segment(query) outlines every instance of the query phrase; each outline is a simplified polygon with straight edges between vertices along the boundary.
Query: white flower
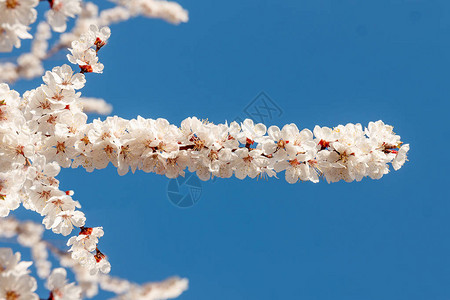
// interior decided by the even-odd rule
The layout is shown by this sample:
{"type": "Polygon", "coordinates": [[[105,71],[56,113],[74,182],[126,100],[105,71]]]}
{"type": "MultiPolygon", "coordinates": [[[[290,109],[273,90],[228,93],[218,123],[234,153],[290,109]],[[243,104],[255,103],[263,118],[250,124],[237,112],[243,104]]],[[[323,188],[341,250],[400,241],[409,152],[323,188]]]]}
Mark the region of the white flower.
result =
{"type": "MultiPolygon", "coordinates": [[[[79,211],[75,211],[63,211],[57,214],[54,220],[45,223],[47,229],[52,229],[54,233],[59,233],[66,236],[72,232],[73,226],[78,227],[84,226],[85,222],[85,217],[83,213],[79,211]]],[[[51,220],[50,218],[47,220],[51,220]]]]}
{"type": "Polygon", "coordinates": [[[37,155],[34,159],[32,165],[28,167],[27,174],[27,187],[31,189],[33,186],[37,186],[39,182],[41,185],[56,187],[59,185],[59,181],[53,177],[58,175],[60,171],[60,167],[58,163],[54,162],[47,162],[44,155],[37,155]]]}
{"type": "Polygon", "coordinates": [[[252,119],[246,119],[241,125],[242,130],[238,137],[237,137],[239,141],[240,142],[245,145],[246,144],[252,144],[255,142],[259,143],[266,132],[266,126],[263,124],[259,123],[255,125],[252,119]]]}
{"type": "Polygon", "coordinates": [[[49,219],[54,220],[59,213],[61,212],[75,210],[75,208],[79,208],[81,207],[79,203],[78,202],[73,200],[70,196],[64,195],[60,195],[62,196],[55,196],[51,198],[46,201],[46,204],[42,211],[41,215],[45,215],[46,217],[43,223],[46,224],[46,219],[49,219]]]}
{"type": "Polygon", "coordinates": [[[28,32],[28,25],[32,23],[36,20],[37,13],[34,8],[40,2],[37,0],[0,0],[0,52],[7,52],[11,51],[13,47],[19,48],[21,44],[20,39],[33,38],[28,32]]]}
{"type": "Polygon", "coordinates": [[[62,66],[53,68],[51,72],[47,71],[43,77],[44,82],[48,85],[55,83],[59,88],[63,89],[74,90],[83,88],[86,81],[84,74],[76,73],[74,75],[74,72],[70,66],[66,64],[62,66]]]}
{"type": "Polygon", "coordinates": [[[20,204],[19,191],[21,189],[25,179],[23,172],[15,170],[4,173],[0,171],[0,217],[4,217],[8,216],[10,211],[18,208],[20,204]]]}
{"type": "Polygon", "coordinates": [[[14,24],[12,25],[4,23],[0,23],[0,52],[8,52],[12,51],[13,47],[20,48],[21,44],[21,39],[31,39],[32,35],[27,32],[27,26],[20,24],[14,24]]]}
{"type": "Polygon", "coordinates": [[[389,125],[385,125],[381,120],[376,122],[370,122],[368,126],[365,130],[365,134],[369,137],[370,141],[375,144],[376,147],[381,147],[385,145],[396,146],[400,143],[400,136],[396,135],[393,131],[393,127],[389,125]]]}
{"type": "Polygon", "coordinates": [[[8,85],[4,83],[0,83],[0,130],[3,128],[9,131],[13,129],[16,131],[21,127],[22,127],[25,122],[23,114],[19,109],[20,97],[17,91],[10,90],[8,85]]]}
{"type": "Polygon", "coordinates": [[[26,165],[27,159],[32,157],[34,154],[34,147],[33,142],[36,142],[31,135],[23,130],[16,129],[16,132],[10,132],[0,133],[0,156],[2,156],[2,160],[0,162],[0,171],[4,171],[9,170],[26,165]]]}
{"type": "Polygon", "coordinates": [[[276,163],[274,167],[275,171],[278,172],[285,170],[285,177],[287,182],[293,184],[299,180],[306,181],[319,182],[319,172],[315,166],[315,162],[312,158],[304,154],[300,154],[294,157],[290,157],[289,161],[284,160],[276,163]]]}
{"type": "Polygon", "coordinates": [[[17,300],[31,300],[38,299],[37,295],[33,293],[37,287],[36,280],[27,274],[30,272],[27,268],[33,263],[29,262],[21,262],[20,259],[21,256],[19,252],[13,254],[11,248],[0,248],[0,299],[4,299],[8,300],[12,299],[17,300]]]}
{"type": "Polygon", "coordinates": [[[320,150],[327,149],[325,148],[329,147],[330,142],[335,142],[338,138],[338,132],[331,129],[327,127],[323,127],[315,126],[313,133],[314,133],[315,138],[316,138],[319,149],[320,150]]]}
{"type": "Polygon", "coordinates": [[[145,156],[142,163],[142,170],[145,172],[153,172],[160,175],[165,174],[165,170],[166,164],[165,160],[160,154],[156,153],[152,153],[145,156]]]}
{"type": "Polygon", "coordinates": [[[20,39],[27,39],[32,37],[28,32],[28,25],[32,23],[36,20],[37,13],[34,8],[40,2],[37,0],[0,0],[0,52],[7,52],[11,51],[13,47],[19,48],[21,44],[20,39]]]}
{"type": "Polygon", "coordinates": [[[243,179],[248,176],[251,178],[254,178],[260,174],[261,174],[261,168],[267,166],[268,163],[268,159],[262,156],[262,151],[257,149],[253,150],[250,150],[246,148],[242,148],[235,151],[237,157],[234,162],[235,176],[240,179],[243,179]]]}
{"type": "Polygon", "coordinates": [[[76,300],[81,299],[81,288],[77,286],[73,283],[67,283],[67,271],[63,268],[55,268],[52,272],[48,278],[46,285],[47,289],[51,291],[52,299],[57,300],[76,300]]]}
{"type": "Polygon", "coordinates": [[[38,300],[39,298],[34,292],[37,288],[37,284],[35,279],[28,275],[23,275],[19,276],[12,274],[6,275],[0,275],[0,299],[13,300],[38,300]]]}
{"type": "MultiPolygon", "coordinates": [[[[21,257],[21,253],[17,252],[13,254],[12,249],[8,248],[0,248],[0,275],[9,274],[14,274],[15,276],[19,276],[30,273],[28,269],[32,264],[32,262],[20,261],[21,257]]],[[[0,281],[1,284],[1,278],[0,281]]]]}
{"type": "Polygon", "coordinates": [[[57,32],[62,32],[66,31],[66,27],[67,27],[66,23],[68,17],[74,17],[81,12],[81,0],[50,0],[50,4],[51,8],[46,14],[47,21],[51,25],[53,30],[57,32]]]}
{"type": "Polygon", "coordinates": [[[392,162],[392,165],[395,171],[401,168],[407,159],[407,154],[410,148],[409,144],[404,144],[406,145],[402,145],[398,151],[398,152],[395,158],[392,162]]]}
{"type": "Polygon", "coordinates": [[[74,146],[75,140],[74,138],[70,138],[70,139],[63,135],[55,135],[46,139],[46,144],[47,148],[43,153],[48,161],[55,161],[62,167],[69,167],[74,156],[77,153],[73,146],[74,146]]]}
{"type": "Polygon", "coordinates": [[[268,132],[268,138],[261,144],[265,154],[269,155],[274,154],[274,156],[277,160],[286,158],[289,155],[295,155],[296,151],[294,144],[295,137],[299,134],[299,130],[295,124],[291,124],[289,125],[285,125],[281,131],[278,126],[273,126],[269,127],[268,132]]]}
{"type": "MultiPolygon", "coordinates": [[[[66,105],[62,103],[56,103],[49,101],[45,92],[42,85],[36,89],[29,91],[24,94],[24,98],[27,103],[26,110],[27,110],[26,114],[29,119],[37,119],[42,116],[50,113],[54,111],[63,109],[66,105]]],[[[29,120],[30,127],[37,126],[36,122],[29,120]]],[[[32,128],[35,130],[37,128],[32,128]]]]}
{"type": "Polygon", "coordinates": [[[96,51],[97,51],[102,47],[105,45],[111,34],[111,31],[109,27],[103,27],[99,29],[97,25],[93,24],[91,24],[87,33],[88,38],[93,41],[93,45],[97,46],[96,47],[96,51]]]}
{"type": "Polygon", "coordinates": [[[318,152],[319,167],[323,172],[328,182],[336,182],[342,180],[349,182],[356,180],[360,181],[365,173],[365,169],[361,172],[359,172],[361,166],[365,167],[364,161],[360,161],[360,159],[365,158],[360,156],[357,148],[338,142],[332,142],[330,145],[330,150],[322,150],[318,152]]]}
{"type": "Polygon", "coordinates": [[[2,23],[7,23],[12,24],[19,23],[24,25],[28,25],[32,23],[36,20],[37,14],[36,10],[34,9],[38,4],[40,0],[0,0],[0,19],[2,23]]]}
{"type": "Polygon", "coordinates": [[[186,151],[178,151],[180,152],[173,151],[175,152],[161,154],[162,157],[166,159],[166,171],[165,175],[169,178],[175,178],[181,175],[183,178],[185,174],[184,170],[187,166],[189,162],[189,156],[188,156],[186,151]]]}
{"type": "Polygon", "coordinates": [[[379,179],[384,175],[389,173],[389,168],[387,164],[387,163],[391,161],[391,158],[387,155],[381,151],[375,151],[377,150],[370,152],[368,155],[367,161],[368,166],[366,172],[367,170],[367,176],[368,176],[373,179],[379,179]]]}
{"type": "Polygon", "coordinates": [[[75,99],[79,97],[79,94],[75,93],[76,92],[72,89],[68,89],[62,88],[53,80],[49,80],[48,84],[47,85],[43,85],[42,88],[47,97],[47,99],[52,103],[60,104],[59,103],[66,105],[72,103],[75,99]]]}
{"type": "Polygon", "coordinates": [[[69,111],[66,111],[59,116],[58,122],[55,126],[55,136],[71,138],[75,138],[77,140],[73,140],[73,144],[79,142],[78,137],[81,129],[86,123],[87,119],[87,115],[83,113],[73,113],[69,111]]]}

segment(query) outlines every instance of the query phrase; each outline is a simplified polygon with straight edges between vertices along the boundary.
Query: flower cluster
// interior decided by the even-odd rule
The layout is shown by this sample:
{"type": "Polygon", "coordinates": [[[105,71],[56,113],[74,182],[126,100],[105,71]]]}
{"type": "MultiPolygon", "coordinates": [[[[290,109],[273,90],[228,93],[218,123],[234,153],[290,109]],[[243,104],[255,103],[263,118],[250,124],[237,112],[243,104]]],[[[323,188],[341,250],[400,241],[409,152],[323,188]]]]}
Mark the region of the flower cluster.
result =
{"type": "MultiPolygon", "coordinates": [[[[188,288],[188,280],[184,278],[172,277],[160,282],[152,282],[139,285],[120,278],[114,277],[104,274],[91,274],[76,260],[72,259],[70,255],[42,239],[43,226],[30,221],[22,222],[10,217],[0,219],[0,238],[16,239],[21,246],[31,249],[32,256],[39,278],[46,279],[46,286],[50,293],[49,300],[75,300],[94,297],[98,294],[99,289],[117,294],[113,299],[120,300],[130,299],[137,300],[156,300],[176,298],[188,288]],[[63,268],[59,267],[51,270],[51,264],[48,260],[48,249],[52,252],[63,268]],[[73,272],[78,285],[67,282],[67,269],[73,272]]],[[[19,299],[37,299],[34,293],[36,289],[36,280],[29,275],[28,268],[32,262],[20,262],[20,253],[12,254],[12,249],[0,248],[0,298],[5,299],[4,294],[10,291],[9,295],[18,295],[19,299]],[[16,281],[27,282],[29,285],[15,286],[9,281],[2,282],[10,272],[24,278],[16,281]]],[[[96,228],[91,231],[98,231],[92,235],[101,233],[101,229],[96,228]]],[[[86,227],[83,231],[90,231],[86,227]]]]}
{"type": "MultiPolygon", "coordinates": [[[[21,44],[21,39],[29,39],[33,36],[28,32],[29,28],[29,25],[35,22],[37,17],[37,12],[35,8],[39,3],[39,0],[0,0],[0,52],[8,52],[12,51],[13,47],[20,48],[21,44]]],[[[73,17],[81,12],[81,0],[48,0],[50,7],[46,14],[48,24],[49,24],[55,32],[64,32],[66,29],[66,25],[67,17],[73,17]]]]}
{"type": "Polygon", "coordinates": [[[41,75],[44,73],[42,62],[47,56],[48,44],[51,34],[50,26],[46,22],[41,22],[37,27],[36,33],[32,42],[31,51],[28,53],[24,53],[19,56],[17,60],[17,64],[10,62],[0,64],[0,70],[1,72],[0,79],[9,82],[13,82],[21,78],[31,79],[41,75]]]}
{"type": "MultiPolygon", "coordinates": [[[[54,232],[66,236],[70,234],[74,227],[80,227],[82,239],[71,239],[73,257],[80,261],[92,273],[101,272],[109,272],[110,266],[105,256],[97,247],[98,237],[97,230],[90,231],[84,227],[86,220],[84,214],[79,210],[80,204],[72,198],[73,191],[60,191],[58,180],[54,178],[60,172],[60,166],[68,166],[66,162],[53,159],[61,153],[70,153],[70,146],[67,141],[58,142],[61,136],[69,136],[76,131],[76,126],[84,124],[87,119],[78,100],[80,93],[75,92],[84,86],[85,76],[81,73],[75,73],[67,64],[46,73],[43,78],[45,83],[36,89],[26,92],[23,99],[5,84],[0,84],[0,192],[0,216],[5,217],[22,203],[24,207],[38,213],[44,217],[43,224],[54,232]],[[52,144],[56,147],[47,147],[52,144]]],[[[98,61],[97,52],[105,44],[109,34],[109,28],[98,30],[96,26],[92,26],[90,31],[81,37],[79,41],[74,42],[70,57],[74,61],[78,63],[83,72],[100,72],[103,67],[98,61]]]]}
{"type": "MultiPolygon", "coordinates": [[[[87,31],[92,24],[102,27],[125,21],[133,17],[142,16],[163,19],[174,24],[188,21],[188,14],[180,5],[174,2],[158,0],[116,1],[117,6],[104,9],[100,12],[97,6],[91,2],[83,2],[79,0],[48,0],[50,9],[46,12],[47,22],[42,22],[38,25],[37,32],[34,37],[30,53],[21,54],[16,63],[8,62],[0,63],[0,81],[13,82],[21,78],[31,79],[43,75],[42,61],[49,58],[61,50],[70,47],[72,42],[80,39],[81,35],[87,31]],[[48,41],[51,36],[50,25],[54,31],[62,33],[48,52],[48,41]],[[76,18],[75,25],[67,32],[67,17],[76,18]]],[[[27,31],[27,24],[34,22],[36,18],[36,12],[34,8],[39,2],[38,0],[0,0],[0,51],[8,52],[12,50],[13,46],[20,47],[20,39],[33,37],[27,31]]]]}
{"type": "Polygon", "coordinates": [[[21,256],[18,252],[13,254],[12,250],[9,248],[0,248],[0,299],[18,299],[37,300],[40,298],[34,293],[37,288],[37,284],[35,279],[29,275],[30,271],[28,269],[32,263],[30,262],[20,261],[21,256]]]}
{"type": "MultiPolygon", "coordinates": [[[[99,30],[96,25],[91,25],[88,32],[82,35],[79,40],[72,41],[72,46],[69,50],[72,54],[67,55],[68,59],[71,63],[76,64],[80,67],[82,73],[102,73],[104,67],[103,64],[99,63],[97,54],[100,49],[104,46],[111,33],[109,27],[104,27],[99,30]]],[[[79,88],[77,85],[76,89],[79,88]]]]}
{"type": "Polygon", "coordinates": [[[19,48],[21,45],[21,39],[28,39],[32,38],[31,34],[28,32],[30,24],[36,21],[37,16],[37,12],[34,8],[39,4],[39,0],[0,0],[0,52],[8,52],[12,51],[13,47],[19,48]]]}

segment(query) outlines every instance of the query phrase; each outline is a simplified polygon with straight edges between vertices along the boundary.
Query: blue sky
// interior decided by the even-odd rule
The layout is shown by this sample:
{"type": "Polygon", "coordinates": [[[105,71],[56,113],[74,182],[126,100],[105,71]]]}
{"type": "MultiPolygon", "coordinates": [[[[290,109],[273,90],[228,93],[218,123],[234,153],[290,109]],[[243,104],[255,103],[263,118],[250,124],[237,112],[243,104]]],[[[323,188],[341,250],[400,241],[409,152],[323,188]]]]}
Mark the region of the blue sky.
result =
{"type": "MultiPolygon", "coordinates": [[[[90,74],[82,95],[103,97],[114,105],[114,114],[127,118],[141,116],[151,118],[163,117],[176,124],[190,115],[220,123],[244,114],[243,109],[263,90],[282,110],[282,115],[269,120],[267,125],[297,124],[301,129],[350,123],[366,124],[380,119],[393,126],[404,142],[411,143],[410,160],[403,168],[376,181],[367,179],[357,183],[299,183],[291,186],[284,179],[256,180],[221,179],[203,183],[201,199],[191,208],[179,209],[167,200],[167,178],[140,172],[119,177],[113,167],[87,174],[83,169],[63,170],[59,177],[62,189],[75,189],[75,199],[80,201],[90,226],[104,226],[105,236],[101,241],[101,249],[108,255],[112,265],[112,274],[138,282],[157,280],[173,275],[189,277],[190,287],[180,300],[202,299],[227,300],[232,299],[379,300],[450,299],[450,227],[448,221],[450,207],[447,184],[448,161],[443,155],[449,147],[448,135],[450,44],[450,2],[443,0],[387,0],[369,1],[345,0],[231,0],[227,1],[181,0],[181,4],[190,12],[190,22],[176,27],[159,20],[137,19],[112,27],[112,38],[100,55],[106,69],[103,75],[90,74]]],[[[38,84],[40,80],[16,83],[15,87],[21,92],[38,84]]],[[[62,57],[47,63],[48,68],[66,62],[62,57]]],[[[30,215],[21,211],[18,216],[30,215]]]]}

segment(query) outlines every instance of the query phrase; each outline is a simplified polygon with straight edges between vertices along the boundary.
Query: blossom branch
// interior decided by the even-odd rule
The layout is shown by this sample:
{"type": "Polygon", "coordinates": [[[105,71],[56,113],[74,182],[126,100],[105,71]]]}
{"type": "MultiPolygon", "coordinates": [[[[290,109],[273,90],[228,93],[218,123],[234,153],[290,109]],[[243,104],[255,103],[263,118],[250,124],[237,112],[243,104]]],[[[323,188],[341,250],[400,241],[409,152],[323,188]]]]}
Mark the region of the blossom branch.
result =
{"type": "MultiPolygon", "coordinates": [[[[21,78],[31,79],[43,74],[42,62],[50,58],[60,51],[69,47],[72,42],[80,38],[81,34],[87,31],[92,24],[102,27],[125,21],[133,17],[142,16],[163,19],[174,24],[188,21],[188,14],[180,5],[174,2],[158,0],[115,1],[117,6],[99,11],[98,7],[90,2],[84,3],[80,0],[43,0],[50,3],[49,10],[46,15],[48,22],[41,22],[35,35],[33,44],[43,45],[38,48],[33,46],[31,52],[21,55],[15,63],[10,62],[0,63],[0,81],[13,83],[21,78]],[[50,37],[50,25],[54,31],[62,33],[56,43],[47,51],[48,45],[47,41],[50,37]],[[74,18],[78,15],[75,25],[70,31],[66,32],[66,22],[68,17],[74,18]],[[49,31],[44,35],[40,33],[44,28],[49,31]]],[[[27,26],[35,22],[37,13],[34,7],[38,4],[37,0],[27,1],[21,0],[0,1],[0,52],[10,52],[14,46],[20,48],[20,39],[33,38],[27,31],[27,26]]]]}
{"type": "MultiPolygon", "coordinates": [[[[22,246],[31,250],[33,260],[40,278],[47,279],[47,287],[51,293],[48,299],[75,299],[91,298],[98,294],[99,289],[117,294],[114,298],[118,300],[139,299],[151,300],[176,298],[187,289],[188,282],[185,278],[172,277],[160,282],[152,282],[139,285],[120,278],[102,274],[91,275],[79,262],[73,259],[67,252],[60,249],[51,243],[42,239],[43,226],[30,221],[22,222],[16,219],[10,218],[0,218],[0,238],[14,238],[22,246]],[[67,272],[62,268],[56,268],[51,271],[51,264],[48,260],[48,248],[62,267],[69,269],[74,273],[77,285],[66,281],[67,272]]],[[[32,264],[28,262],[20,262],[20,253],[13,255],[11,250],[6,248],[0,248],[0,267],[0,298],[5,296],[1,294],[2,290],[9,290],[11,296],[13,292],[23,295],[28,294],[31,300],[37,297],[34,293],[37,287],[36,282],[29,274],[28,267],[32,264]],[[11,280],[5,283],[2,280],[11,274],[15,272],[14,277],[26,279],[32,283],[27,290],[17,290],[6,288],[11,280]]]]}

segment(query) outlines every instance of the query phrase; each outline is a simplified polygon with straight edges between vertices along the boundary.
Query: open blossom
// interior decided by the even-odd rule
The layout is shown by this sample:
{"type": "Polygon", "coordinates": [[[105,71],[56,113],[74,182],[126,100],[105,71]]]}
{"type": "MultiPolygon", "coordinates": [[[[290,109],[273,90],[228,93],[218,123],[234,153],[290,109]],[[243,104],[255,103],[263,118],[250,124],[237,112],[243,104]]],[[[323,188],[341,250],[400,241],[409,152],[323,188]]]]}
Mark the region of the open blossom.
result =
{"type": "Polygon", "coordinates": [[[246,148],[236,150],[235,155],[236,153],[236,158],[234,161],[235,172],[235,176],[240,179],[243,179],[248,176],[254,178],[261,173],[261,169],[264,165],[267,158],[261,156],[262,152],[261,150],[250,150],[246,148]]]}
{"type": "Polygon", "coordinates": [[[400,147],[396,156],[392,162],[392,165],[395,171],[401,168],[407,159],[407,154],[410,148],[409,144],[405,144],[400,147]]]}
{"type": "Polygon", "coordinates": [[[25,300],[37,300],[40,298],[34,292],[37,288],[37,284],[35,279],[33,277],[26,275],[17,276],[13,274],[7,275],[0,275],[0,299],[4,299],[25,300]]]}
{"type": "Polygon", "coordinates": [[[91,24],[89,28],[89,30],[86,35],[88,40],[94,45],[95,45],[97,51],[106,44],[111,35],[111,31],[109,27],[104,27],[100,28],[96,25],[95,24],[91,24]]]}
{"type": "Polygon", "coordinates": [[[55,268],[47,279],[47,289],[51,291],[51,295],[52,299],[57,300],[76,300],[81,299],[81,288],[77,286],[73,283],[67,283],[67,271],[63,268],[55,268]]]}
{"type": "Polygon", "coordinates": [[[48,219],[44,219],[45,224],[47,229],[51,228],[53,232],[63,234],[61,235],[65,236],[69,235],[72,231],[74,226],[79,227],[84,226],[85,222],[85,217],[83,213],[79,211],[71,210],[62,211],[57,214],[54,218],[49,217],[48,219]]]}
{"type": "Polygon", "coordinates": [[[8,85],[4,83],[0,83],[0,128],[13,128],[11,127],[17,128],[24,123],[25,120],[22,113],[19,109],[20,97],[19,93],[15,91],[10,89],[8,85]]]}
{"type": "Polygon", "coordinates": [[[265,125],[260,123],[256,124],[254,124],[253,120],[249,119],[245,119],[241,126],[242,130],[238,135],[237,137],[239,141],[243,144],[253,144],[254,142],[258,143],[263,140],[262,139],[265,134],[267,129],[265,125]]]}
{"type": "Polygon", "coordinates": [[[51,9],[46,13],[46,15],[48,22],[52,27],[53,30],[57,32],[62,32],[66,31],[66,27],[67,27],[66,23],[68,17],[74,17],[81,12],[81,0],[49,0],[51,9]]]}
{"type": "Polygon", "coordinates": [[[0,52],[11,52],[14,47],[19,48],[21,47],[21,39],[30,39],[33,37],[29,34],[27,30],[27,26],[20,24],[13,24],[13,25],[5,23],[0,23],[0,52]]]}
{"type": "Polygon", "coordinates": [[[69,211],[75,210],[75,208],[80,208],[80,206],[78,202],[73,200],[70,196],[63,194],[64,195],[56,196],[52,197],[47,200],[46,201],[46,205],[45,205],[41,214],[46,216],[47,219],[52,219],[54,220],[60,212],[69,211]]]}
{"type": "Polygon", "coordinates": [[[9,274],[11,273],[18,276],[30,273],[28,269],[31,265],[33,263],[31,262],[20,261],[21,255],[19,252],[13,253],[10,248],[0,248],[0,275],[9,274]]]}
{"type": "Polygon", "coordinates": [[[47,71],[43,77],[43,81],[48,85],[57,85],[60,89],[67,90],[75,90],[83,88],[86,81],[84,74],[75,73],[69,65],[65,64],[60,67],[53,68],[51,72],[47,71]]]}
{"type": "Polygon", "coordinates": [[[71,159],[76,152],[73,146],[76,140],[72,139],[68,139],[64,137],[66,136],[60,135],[55,135],[46,139],[47,148],[44,153],[48,161],[55,161],[62,167],[69,167],[71,163],[71,159]]]}
{"type": "Polygon", "coordinates": [[[45,94],[47,97],[45,98],[51,102],[51,103],[56,104],[61,104],[66,105],[71,103],[74,99],[79,97],[79,95],[75,93],[76,92],[72,89],[64,89],[57,85],[55,81],[50,81],[49,80],[50,84],[44,85],[42,87],[45,94]]]}
{"type": "Polygon", "coordinates": [[[17,170],[18,171],[0,172],[0,217],[8,216],[10,211],[18,208],[20,204],[19,192],[24,182],[24,177],[22,172],[17,170]]]}
{"type": "Polygon", "coordinates": [[[17,22],[24,25],[28,25],[36,20],[37,13],[34,7],[36,7],[39,2],[38,0],[0,0],[0,18],[1,22],[6,23],[13,24],[17,22]]]}

